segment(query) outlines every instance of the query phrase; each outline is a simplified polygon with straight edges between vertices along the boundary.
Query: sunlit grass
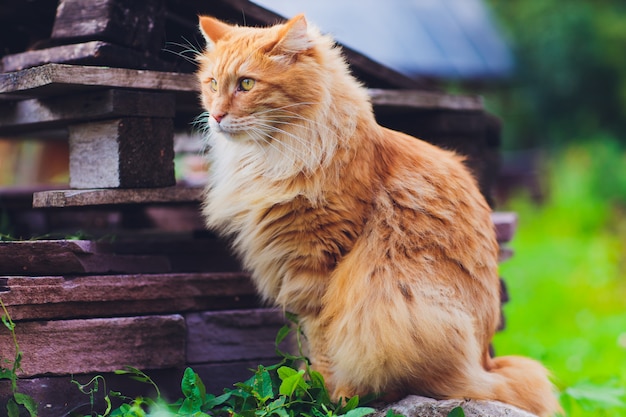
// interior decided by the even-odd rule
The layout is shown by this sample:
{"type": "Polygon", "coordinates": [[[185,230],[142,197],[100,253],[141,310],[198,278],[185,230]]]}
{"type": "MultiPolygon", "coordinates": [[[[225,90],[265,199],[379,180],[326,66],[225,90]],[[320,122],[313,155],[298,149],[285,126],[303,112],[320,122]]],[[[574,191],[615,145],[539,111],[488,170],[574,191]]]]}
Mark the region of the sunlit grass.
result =
{"type": "Polygon", "coordinates": [[[572,395],[565,395],[564,400],[571,416],[626,416],[626,409],[619,404],[626,401],[622,387],[626,387],[626,212],[623,208],[624,197],[617,188],[611,196],[611,181],[620,184],[626,181],[626,164],[620,165],[621,172],[613,166],[624,161],[624,154],[609,143],[583,147],[572,146],[549,162],[548,196],[544,204],[536,205],[523,196],[514,199],[508,208],[519,214],[519,228],[512,245],[515,251],[514,258],[502,265],[501,272],[508,285],[512,301],[506,306],[507,330],[496,337],[495,344],[498,354],[523,354],[539,359],[552,371],[558,388],[572,395]],[[595,402],[572,402],[571,397],[580,393],[576,390],[586,391],[588,397],[601,397],[595,402]]]}

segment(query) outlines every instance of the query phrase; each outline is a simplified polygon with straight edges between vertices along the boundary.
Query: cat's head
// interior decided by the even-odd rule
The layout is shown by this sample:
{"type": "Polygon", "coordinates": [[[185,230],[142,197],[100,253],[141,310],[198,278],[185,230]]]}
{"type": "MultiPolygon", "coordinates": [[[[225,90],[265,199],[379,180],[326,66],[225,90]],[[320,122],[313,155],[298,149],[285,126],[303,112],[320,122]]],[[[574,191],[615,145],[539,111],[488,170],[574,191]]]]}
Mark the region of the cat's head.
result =
{"type": "Polygon", "coordinates": [[[317,47],[324,39],[315,28],[311,28],[304,16],[300,15],[282,24],[266,28],[257,28],[233,26],[211,17],[200,17],[200,29],[207,43],[204,53],[200,55],[198,77],[201,84],[202,102],[209,115],[208,122],[211,132],[216,132],[230,139],[240,141],[251,140],[270,143],[277,136],[293,135],[293,127],[312,117],[315,108],[323,99],[323,89],[319,84],[324,82],[324,74],[320,64],[324,60],[317,47]]]}

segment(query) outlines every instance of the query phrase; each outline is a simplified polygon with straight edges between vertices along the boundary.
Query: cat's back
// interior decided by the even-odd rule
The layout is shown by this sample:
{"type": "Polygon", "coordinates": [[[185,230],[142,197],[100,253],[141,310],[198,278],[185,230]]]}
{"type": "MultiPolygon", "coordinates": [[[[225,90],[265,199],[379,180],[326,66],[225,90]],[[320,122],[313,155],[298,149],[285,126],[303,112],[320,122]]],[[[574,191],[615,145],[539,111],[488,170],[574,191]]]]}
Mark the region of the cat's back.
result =
{"type": "Polygon", "coordinates": [[[490,281],[496,278],[498,248],[490,209],[471,172],[464,164],[464,158],[455,153],[402,133],[383,128],[379,143],[379,152],[383,168],[382,190],[376,197],[377,212],[379,217],[374,223],[397,234],[397,240],[407,247],[425,247],[436,248],[436,252],[447,258],[453,259],[466,268],[470,274],[490,281]]]}

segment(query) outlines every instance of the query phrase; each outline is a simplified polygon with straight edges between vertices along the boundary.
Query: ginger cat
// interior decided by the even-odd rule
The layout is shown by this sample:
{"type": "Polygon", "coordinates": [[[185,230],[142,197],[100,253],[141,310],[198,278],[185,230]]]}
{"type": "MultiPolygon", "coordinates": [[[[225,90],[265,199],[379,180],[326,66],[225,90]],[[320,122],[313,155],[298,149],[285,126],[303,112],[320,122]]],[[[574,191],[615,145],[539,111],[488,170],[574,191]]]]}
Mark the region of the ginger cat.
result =
{"type": "Polygon", "coordinates": [[[465,398],[499,400],[547,417],[560,409],[546,371],[538,362],[520,357],[490,358],[489,345],[499,321],[498,249],[489,208],[460,156],[377,124],[367,92],[349,72],[348,66],[331,38],[322,35],[300,15],[283,24],[267,28],[234,27],[210,17],[200,17],[200,28],[208,44],[205,52],[198,57],[202,101],[208,115],[211,172],[203,211],[208,226],[233,239],[233,245],[264,299],[300,316],[313,368],[323,374],[333,398],[384,392],[388,398],[416,394],[439,398],[465,398]]]}

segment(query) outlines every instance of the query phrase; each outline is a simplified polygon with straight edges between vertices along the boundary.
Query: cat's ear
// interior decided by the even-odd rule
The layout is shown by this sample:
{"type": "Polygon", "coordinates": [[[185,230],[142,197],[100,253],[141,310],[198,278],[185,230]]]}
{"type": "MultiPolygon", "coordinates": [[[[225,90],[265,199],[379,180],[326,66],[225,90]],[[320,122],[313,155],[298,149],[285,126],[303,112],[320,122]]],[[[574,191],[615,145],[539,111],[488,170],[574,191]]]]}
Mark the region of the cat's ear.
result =
{"type": "Polygon", "coordinates": [[[209,50],[213,48],[214,44],[227,34],[233,27],[219,20],[209,16],[199,16],[199,27],[200,31],[204,37],[206,42],[206,46],[209,50]]]}
{"type": "Polygon", "coordinates": [[[304,52],[310,49],[315,45],[309,33],[308,28],[308,24],[304,15],[305,14],[300,14],[287,22],[280,31],[278,42],[273,49],[274,52],[277,52],[289,54],[296,54],[304,52]]]}

